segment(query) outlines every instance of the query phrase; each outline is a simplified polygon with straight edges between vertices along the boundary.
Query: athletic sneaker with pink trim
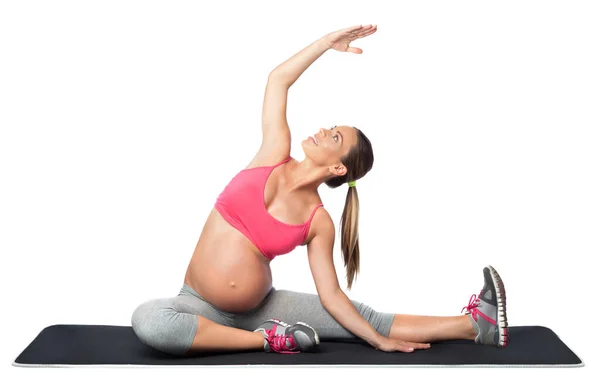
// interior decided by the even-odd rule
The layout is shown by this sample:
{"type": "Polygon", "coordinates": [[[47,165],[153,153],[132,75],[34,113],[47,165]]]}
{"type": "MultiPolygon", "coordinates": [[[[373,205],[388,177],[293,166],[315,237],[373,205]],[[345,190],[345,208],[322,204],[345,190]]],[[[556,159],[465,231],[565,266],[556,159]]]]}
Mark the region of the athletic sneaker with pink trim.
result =
{"type": "Polygon", "coordinates": [[[461,312],[467,309],[466,315],[470,315],[471,324],[477,333],[475,343],[495,345],[499,347],[506,347],[509,341],[508,327],[506,311],[506,296],[504,284],[498,273],[492,266],[488,265],[483,269],[484,279],[484,286],[477,298],[474,293],[471,297],[468,305],[464,307],[461,312]]]}
{"type": "Polygon", "coordinates": [[[288,324],[278,319],[269,319],[260,325],[255,331],[261,331],[265,337],[264,348],[266,352],[274,352],[286,354],[294,354],[312,350],[320,343],[319,338],[315,330],[307,324],[302,322],[298,322],[291,326],[288,324]]]}

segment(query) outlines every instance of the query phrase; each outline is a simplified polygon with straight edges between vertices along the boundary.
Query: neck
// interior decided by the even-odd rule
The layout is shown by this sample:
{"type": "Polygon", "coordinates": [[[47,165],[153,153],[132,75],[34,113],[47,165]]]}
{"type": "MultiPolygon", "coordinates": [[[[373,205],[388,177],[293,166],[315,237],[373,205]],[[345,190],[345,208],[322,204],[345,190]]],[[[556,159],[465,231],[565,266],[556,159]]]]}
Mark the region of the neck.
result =
{"type": "Polygon", "coordinates": [[[288,189],[290,192],[299,191],[317,192],[319,186],[330,177],[330,173],[328,167],[317,166],[314,162],[308,159],[298,162],[292,159],[287,165],[286,163],[287,172],[285,173],[286,179],[289,184],[288,189]]]}

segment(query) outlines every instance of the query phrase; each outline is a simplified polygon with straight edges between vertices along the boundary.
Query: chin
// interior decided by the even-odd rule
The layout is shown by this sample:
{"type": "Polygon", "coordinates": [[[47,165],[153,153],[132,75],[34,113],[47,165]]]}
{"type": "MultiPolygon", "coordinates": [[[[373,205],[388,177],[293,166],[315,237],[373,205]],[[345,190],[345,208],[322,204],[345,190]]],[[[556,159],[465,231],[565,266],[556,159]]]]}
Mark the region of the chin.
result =
{"type": "Polygon", "coordinates": [[[312,143],[312,140],[311,142],[308,138],[308,140],[304,140],[301,142],[301,146],[304,152],[306,153],[306,152],[308,148],[307,149],[307,144],[305,143],[312,143]]]}

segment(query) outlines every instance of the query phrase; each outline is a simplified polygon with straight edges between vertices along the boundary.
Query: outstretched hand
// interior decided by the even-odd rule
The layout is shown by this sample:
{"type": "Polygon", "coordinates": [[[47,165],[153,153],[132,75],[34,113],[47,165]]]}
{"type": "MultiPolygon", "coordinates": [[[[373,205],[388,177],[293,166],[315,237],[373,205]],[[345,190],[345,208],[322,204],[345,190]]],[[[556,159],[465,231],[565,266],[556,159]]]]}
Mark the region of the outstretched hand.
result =
{"type": "Polygon", "coordinates": [[[381,337],[373,347],[377,350],[388,352],[400,351],[403,352],[411,352],[417,349],[426,349],[430,348],[430,343],[419,343],[409,342],[398,340],[393,339],[385,337],[381,337]]]}
{"type": "Polygon", "coordinates": [[[374,33],[377,29],[377,25],[360,25],[347,28],[330,33],[324,36],[323,39],[328,43],[329,47],[341,52],[351,52],[357,54],[362,54],[362,49],[355,47],[350,47],[349,44],[354,40],[365,37],[374,33]]]}

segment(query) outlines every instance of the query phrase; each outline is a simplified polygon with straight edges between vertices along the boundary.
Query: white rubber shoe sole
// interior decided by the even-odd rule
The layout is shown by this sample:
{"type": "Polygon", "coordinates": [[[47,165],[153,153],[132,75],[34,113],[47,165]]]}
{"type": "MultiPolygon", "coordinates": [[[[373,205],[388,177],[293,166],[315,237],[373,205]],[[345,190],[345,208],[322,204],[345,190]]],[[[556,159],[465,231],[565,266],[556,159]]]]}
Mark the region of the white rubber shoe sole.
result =
{"type": "Polygon", "coordinates": [[[506,306],[506,294],[504,284],[498,272],[490,265],[486,266],[489,270],[492,278],[497,300],[497,323],[499,335],[498,346],[501,347],[507,347],[509,340],[506,306]]]}

